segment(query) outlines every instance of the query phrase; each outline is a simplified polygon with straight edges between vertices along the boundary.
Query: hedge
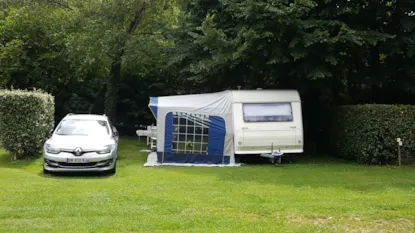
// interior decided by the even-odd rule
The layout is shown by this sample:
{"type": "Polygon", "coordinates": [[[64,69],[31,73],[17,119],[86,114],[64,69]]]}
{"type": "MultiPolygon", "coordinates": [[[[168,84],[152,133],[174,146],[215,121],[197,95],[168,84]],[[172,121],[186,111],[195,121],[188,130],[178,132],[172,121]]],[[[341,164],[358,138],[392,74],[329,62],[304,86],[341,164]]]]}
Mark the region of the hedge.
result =
{"type": "Polygon", "coordinates": [[[28,91],[24,90],[0,90],[0,141],[3,147],[17,158],[22,158],[37,155],[42,147],[50,130],[54,128],[54,97],[46,93],[39,90],[28,91]]]}
{"type": "Polygon", "coordinates": [[[335,148],[338,156],[342,158],[354,160],[360,163],[367,164],[396,164],[398,155],[398,148],[396,138],[400,138],[404,141],[401,150],[402,159],[409,159],[415,149],[415,105],[381,105],[369,104],[367,105],[343,106],[339,108],[334,116],[333,137],[335,148]]]}

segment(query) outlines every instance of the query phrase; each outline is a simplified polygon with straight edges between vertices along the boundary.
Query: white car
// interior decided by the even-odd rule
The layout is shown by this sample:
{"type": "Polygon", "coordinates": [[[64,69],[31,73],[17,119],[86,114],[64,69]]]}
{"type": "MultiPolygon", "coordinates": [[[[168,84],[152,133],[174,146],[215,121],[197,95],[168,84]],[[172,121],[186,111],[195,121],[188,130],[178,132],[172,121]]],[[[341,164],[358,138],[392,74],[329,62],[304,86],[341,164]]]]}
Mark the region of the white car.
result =
{"type": "Polygon", "coordinates": [[[106,172],[115,173],[116,169],[118,142],[119,139],[117,130],[105,115],[77,114],[67,114],[58,125],[54,131],[51,131],[51,137],[45,143],[43,149],[44,164],[43,169],[44,173],[59,172],[106,172]]]}

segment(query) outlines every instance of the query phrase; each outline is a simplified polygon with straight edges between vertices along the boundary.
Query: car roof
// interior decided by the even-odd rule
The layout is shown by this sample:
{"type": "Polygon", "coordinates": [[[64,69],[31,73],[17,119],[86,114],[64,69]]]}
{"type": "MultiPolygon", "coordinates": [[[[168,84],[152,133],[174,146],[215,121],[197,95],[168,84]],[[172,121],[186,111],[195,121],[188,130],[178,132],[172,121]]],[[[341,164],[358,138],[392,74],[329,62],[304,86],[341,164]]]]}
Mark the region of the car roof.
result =
{"type": "Polygon", "coordinates": [[[87,114],[73,114],[71,115],[66,115],[68,116],[64,117],[64,120],[72,119],[79,120],[108,120],[108,119],[105,115],[87,114]]]}

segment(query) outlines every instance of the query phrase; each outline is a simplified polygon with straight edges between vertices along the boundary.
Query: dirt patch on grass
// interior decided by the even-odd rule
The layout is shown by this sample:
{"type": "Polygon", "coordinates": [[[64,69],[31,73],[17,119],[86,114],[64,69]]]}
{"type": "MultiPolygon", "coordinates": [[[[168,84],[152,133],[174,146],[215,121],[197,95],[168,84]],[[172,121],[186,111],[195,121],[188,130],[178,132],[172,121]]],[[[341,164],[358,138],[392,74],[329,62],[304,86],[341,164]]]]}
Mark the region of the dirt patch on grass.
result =
{"type": "Polygon", "coordinates": [[[408,219],[404,218],[387,220],[383,219],[372,220],[368,219],[364,219],[357,217],[344,218],[328,217],[323,218],[317,217],[311,217],[291,216],[288,218],[288,222],[300,226],[318,226],[327,228],[332,230],[335,232],[362,233],[370,233],[374,232],[378,233],[395,232],[415,232],[415,221],[408,219]]]}

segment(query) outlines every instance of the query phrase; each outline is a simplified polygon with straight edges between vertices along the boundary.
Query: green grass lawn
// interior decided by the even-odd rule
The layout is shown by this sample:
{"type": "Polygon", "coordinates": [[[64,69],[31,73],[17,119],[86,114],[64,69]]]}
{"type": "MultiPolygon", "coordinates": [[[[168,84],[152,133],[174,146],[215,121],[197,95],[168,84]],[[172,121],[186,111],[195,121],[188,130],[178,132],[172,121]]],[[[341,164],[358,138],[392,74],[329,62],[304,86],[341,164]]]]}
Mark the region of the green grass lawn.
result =
{"type": "Polygon", "coordinates": [[[12,162],[4,150],[0,150],[0,232],[174,232],[389,232],[415,232],[415,168],[407,166],[402,168],[386,167],[371,167],[326,160],[298,160],[292,164],[286,164],[278,168],[271,165],[253,165],[231,168],[171,167],[143,167],[148,153],[138,153],[141,147],[135,139],[123,139],[120,145],[118,170],[115,176],[51,176],[42,174],[41,160],[12,162]]]}

